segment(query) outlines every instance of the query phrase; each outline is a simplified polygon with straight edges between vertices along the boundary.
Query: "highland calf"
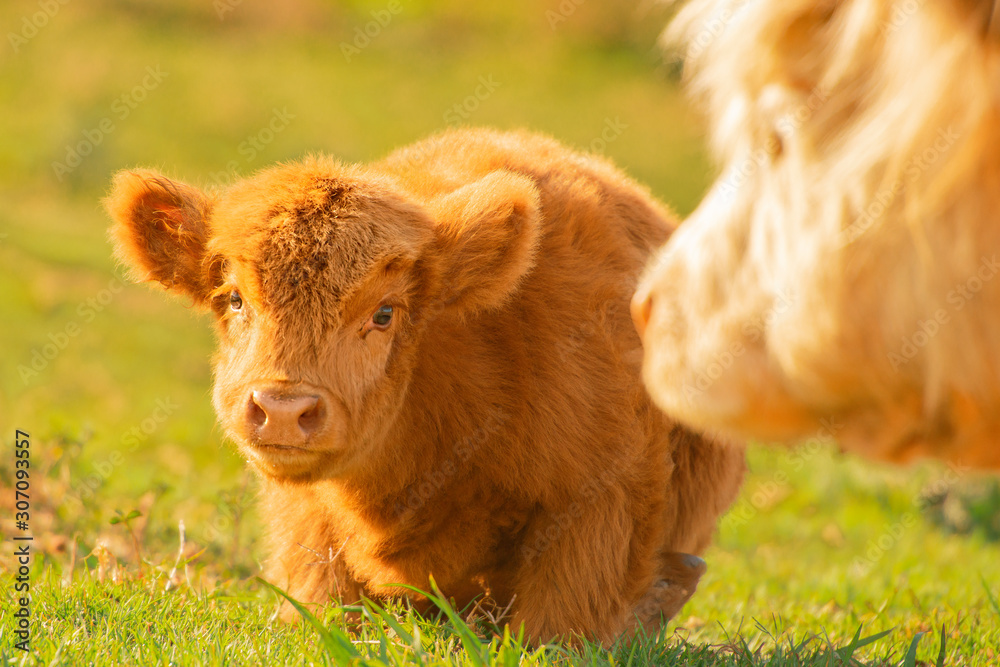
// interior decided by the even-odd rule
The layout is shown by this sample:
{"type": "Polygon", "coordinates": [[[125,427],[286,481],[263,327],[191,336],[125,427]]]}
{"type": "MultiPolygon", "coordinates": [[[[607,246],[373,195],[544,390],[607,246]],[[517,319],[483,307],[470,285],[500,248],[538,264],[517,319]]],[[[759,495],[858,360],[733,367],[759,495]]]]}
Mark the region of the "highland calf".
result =
{"type": "Polygon", "coordinates": [[[641,350],[627,308],[642,268],[672,230],[672,219],[649,195],[604,160],[572,153],[551,140],[527,134],[461,129],[430,138],[370,166],[347,166],[321,157],[271,168],[214,195],[147,171],[121,172],[107,201],[117,253],[138,280],[154,281],[213,310],[217,321],[214,402],[219,420],[261,479],[261,505],[271,544],[269,576],[296,598],[317,603],[403,595],[394,582],[427,589],[432,575],[442,592],[462,605],[485,595],[536,639],[580,635],[607,642],[641,623],[652,626],[675,613],[694,590],[705,565],[695,555],[707,546],[717,518],[735,496],[743,471],[742,452],[675,426],[651,404],[640,381],[641,350]]]}
{"type": "Polygon", "coordinates": [[[633,314],[646,342],[644,377],[657,403],[671,416],[689,425],[743,438],[794,440],[822,432],[862,455],[896,461],[928,455],[981,467],[1000,467],[1000,149],[1000,9],[993,0],[937,0],[929,2],[870,0],[693,0],[684,4],[667,35],[681,47],[689,88],[707,113],[712,147],[725,167],[708,195],[652,263],[633,302],[633,314]]]}

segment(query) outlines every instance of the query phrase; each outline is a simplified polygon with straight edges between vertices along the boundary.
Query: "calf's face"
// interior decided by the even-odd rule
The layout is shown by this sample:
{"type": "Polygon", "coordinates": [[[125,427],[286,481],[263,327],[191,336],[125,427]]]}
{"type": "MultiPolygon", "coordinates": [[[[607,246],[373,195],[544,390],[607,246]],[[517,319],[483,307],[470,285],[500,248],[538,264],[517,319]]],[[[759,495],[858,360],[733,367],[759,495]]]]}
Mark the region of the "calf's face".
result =
{"type": "Polygon", "coordinates": [[[502,170],[424,202],[412,202],[387,179],[317,158],[303,163],[273,168],[213,196],[152,172],[134,171],[119,174],[105,203],[114,221],[112,233],[117,253],[138,280],[155,281],[215,313],[218,344],[213,401],[221,423],[253,467],[268,476],[298,478],[350,474],[382,454],[378,447],[406,405],[407,390],[420,356],[420,346],[434,335],[435,321],[502,304],[532,264],[537,234],[537,192],[530,180],[502,170]]]}

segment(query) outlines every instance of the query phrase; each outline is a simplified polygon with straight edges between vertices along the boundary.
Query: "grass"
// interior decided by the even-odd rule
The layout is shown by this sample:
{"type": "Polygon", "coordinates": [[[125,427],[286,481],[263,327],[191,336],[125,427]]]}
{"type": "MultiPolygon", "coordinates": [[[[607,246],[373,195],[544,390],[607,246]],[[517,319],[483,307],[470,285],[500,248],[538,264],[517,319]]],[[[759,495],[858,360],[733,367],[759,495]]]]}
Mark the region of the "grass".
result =
{"type": "MultiPolygon", "coordinates": [[[[6,664],[423,664],[934,665],[957,665],[993,665],[1000,661],[1000,485],[971,473],[928,464],[902,470],[863,463],[816,442],[794,451],[751,447],[751,473],[740,500],[721,524],[699,592],[662,634],[615,647],[525,646],[510,632],[456,611],[425,619],[402,607],[360,609],[361,621],[349,626],[342,608],[323,611],[319,624],[280,625],[274,619],[280,595],[258,580],[261,530],[253,507],[254,483],[215,426],[209,400],[211,339],[207,318],[179,301],[124,282],[110,257],[99,201],[115,169],[141,164],[156,166],[206,186],[309,151],[327,151],[348,160],[369,160],[445,126],[448,110],[472,96],[481,75],[500,83],[465,119],[467,123],[539,129],[577,147],[602,150],[682,213],[691,211],[711,177],[696,122],[652,46],[662,15],[631,14],[609,0],[536,5],[525,0],[487,6],[455,0],[410,2],[348,63],[340,47],[388,3],[326,3],[304,0],[272,6],[238,3],[220,20],[211,2],[101,0],[66,4],[20,49],[0,48],[0,123],[8,130],[0,147],[0,351],[0,434],[10,443],[16,428],[31,433],[31,525],[37,551],[31,568],[33,638],[29,654],[13,648],[15,562],[9,544],[0,555],[0,659],[6,664]],[[68,174],[53,168],[107,119],[114,124],[68,174]],[[147,76],[149,66],[167,73],[124,118],[117,112],[147,76]],[[264,143],[262,131],[277,108],[295,117],[264,143]],[[628,126],[610,142],[598,141],[608,121],[628,126]],[[552,28],[546,12],[576,6],[552,28]]],[[[6,535],[14,534],[13,453],[0,457],[0,522],[6,535]]],[[[0,8],[0,25],[17,34],[38,6],[9,3],[0,8]]]]}

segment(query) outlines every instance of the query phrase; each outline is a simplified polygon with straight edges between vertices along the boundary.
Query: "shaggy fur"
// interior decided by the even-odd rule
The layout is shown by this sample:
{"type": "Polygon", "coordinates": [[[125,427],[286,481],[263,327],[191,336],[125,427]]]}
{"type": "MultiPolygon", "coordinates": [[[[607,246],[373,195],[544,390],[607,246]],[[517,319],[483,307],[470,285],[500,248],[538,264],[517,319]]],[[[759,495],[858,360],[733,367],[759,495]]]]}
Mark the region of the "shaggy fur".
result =
{"type": "Polygon", "coordinates": [[[668,33],[685,58],[688,86],[708,115],[711,144],[725,167],[708,196],[665,247],[646,276],[632,305],[646,343],[645,380],[658,404],[680,421],[742,437],[796,439],[822,432],[863,455],[897,461],[928,455],[984,467],[1000,467],[1000,169],[1000,18],[992,1],[782,0],[695,0],[685,4],[668,33]]]}
{"type": "Polygon", "coordinates": [[[550,139],[526,134],[461,129],[430,138],[369,166],[348,166],[322,157],[274,167],[213,196],[145,171],[121,172],[107,201],[118,255],[139,280],[156,281],[215,310],[218,320],[214,402],[220,421],[262,480],[261,506],[271,545],[269,576],[297,598],[311,602],[405,595],[393,582],[428,588],[430,578],[461,606],[484,594],[537,640],[577,634],[607,642],[642,623],[652,626],[675,613],[693,592],[705,565],[692,555],[706,548],[718,516],[732,502],[743,473],[743,453],[674,425],[653,407],[640,382],[641,344],[629,320],[628,304],[644,265],[673,229],[672,218],[647,193],[602,159],[572,153],[550,139]],[[388,326],[375,317],[385,304],[394,309],[388,326]]]}

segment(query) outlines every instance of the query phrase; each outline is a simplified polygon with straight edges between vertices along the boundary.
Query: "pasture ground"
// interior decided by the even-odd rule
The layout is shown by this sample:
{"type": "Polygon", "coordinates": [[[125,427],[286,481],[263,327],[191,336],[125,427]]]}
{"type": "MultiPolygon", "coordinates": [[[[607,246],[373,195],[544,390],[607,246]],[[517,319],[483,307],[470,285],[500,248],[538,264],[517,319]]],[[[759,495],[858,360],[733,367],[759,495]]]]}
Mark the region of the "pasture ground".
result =
{"type": "Polygon", "coordinates": [[[902,469],[863,463],[817,441],[797,450],[750,448],[751,472],[739,503],[723,521],[699,592],[662,634],[613,648],[525,647],[481,621],[418,618],[403,609],[369,610],[353,635],[342,634],[341,609],[324,614],[322,633],[307,622],[291,628],[273,621],[278,597],[259,581],[260,531],[253,508],[254,483],[215,426],[209,400],[211,337],[207,316],[145,287],[126,284],[110,257],[99,200],[115,170],[141,163],[208,186],[314,150],[333,153],[348,161],[369,160],[453,122],[537,129],[575,146],[605,153],[682,213],[691,211],[711,177],[696,119],[677,91],[676,68],[661,63],[652,45],[663,14],[630,14],[609,0],[564,3],[352,2],[333,5],[315,0],[276,3],[102,0],[86,3],[5,3],[0,10],[5,42],[0,45],[0,267],[0,434],[0,518],[5,540],[0,559],[0,660],[10,665],[182,665],[377,664],[840,665],[942,664],[957,665],[1000,664],[1000,486],[969,471],[928,464],[902,469]],[[14,648],[15,595],[13,441],[16,428],[31,434],[32,640],[28,654],[14,648]]]}

